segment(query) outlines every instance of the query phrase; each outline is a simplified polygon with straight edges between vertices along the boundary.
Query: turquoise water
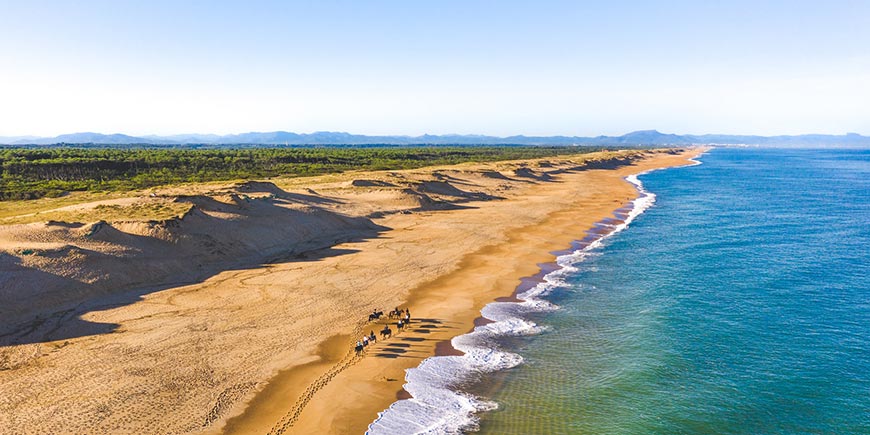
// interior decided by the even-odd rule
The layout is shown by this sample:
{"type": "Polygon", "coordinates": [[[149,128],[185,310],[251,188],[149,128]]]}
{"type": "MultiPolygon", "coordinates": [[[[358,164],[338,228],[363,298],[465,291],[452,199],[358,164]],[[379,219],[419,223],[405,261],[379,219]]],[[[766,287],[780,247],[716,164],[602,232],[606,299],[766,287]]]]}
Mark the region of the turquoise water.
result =
{"type": "Polygon", "coordinates": [[[702,165],[658,171],[640,177],[645,189],[657,195],[656,203],[629,226],[592,252],[545,299],[560,309],[524,315],[545,330],[538,335],[497,338],[498,348],[521,355],[524,362],[508,370],[485,374],[469,391],[497,403],[499,409],[479,414],[482,434],[870,434],[870,151],[818,150],[716,149],[701,157],[702,165]]]}

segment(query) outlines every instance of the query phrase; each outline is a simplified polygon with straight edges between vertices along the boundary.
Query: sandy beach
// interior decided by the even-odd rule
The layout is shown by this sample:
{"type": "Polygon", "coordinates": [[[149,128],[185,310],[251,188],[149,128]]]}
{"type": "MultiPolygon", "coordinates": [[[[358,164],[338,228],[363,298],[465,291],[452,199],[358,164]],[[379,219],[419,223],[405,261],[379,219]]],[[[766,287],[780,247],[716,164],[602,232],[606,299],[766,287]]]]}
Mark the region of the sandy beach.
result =
{"type": "Polygon", "coordinates": [[[341,174],[321,177],[171,187],[118,197],[38,203],[40,214],[26,213],[0,218],[0,297],[5,302],[0,313],[0,433],[32,434],[51,433],[363,433],[379,412],[401,397],[404,371],[437,352],[452,352],[447,340],[470,330],[485,303],[512,295],[523,277],[533,276],[562,249],[637,196],[634,186],[623,178],[647,170],[686,164],[701,148],[668,152],[623,151],[538,160],[459,165],[415,170],[341,174]],[[375,309],[386,310],[409,307],[414,320],[409,329],[369,346],[364,355],[356,356],[351,347],[364,333],[381,330],[383,323],[367,323],[366,316],[375,309]],[[123,219],[131,209],[145,218],[123,219]]]}

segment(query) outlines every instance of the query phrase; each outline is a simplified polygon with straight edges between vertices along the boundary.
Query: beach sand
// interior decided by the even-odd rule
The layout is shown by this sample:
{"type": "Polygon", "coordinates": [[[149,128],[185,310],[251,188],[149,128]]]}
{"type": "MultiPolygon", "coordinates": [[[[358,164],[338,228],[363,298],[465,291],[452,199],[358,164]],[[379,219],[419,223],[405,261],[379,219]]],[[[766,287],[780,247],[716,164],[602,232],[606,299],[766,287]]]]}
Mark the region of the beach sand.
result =
{"type": "MultiPolygon", "coordinates": [[[[157,221],[111,221],[85,225],[37,222],[0,226],[0,298],[16,302],[0,309],[0,391],[0,433],[362,433],[379,412],[402,396],[403,372],[438,351],[452,352],[447,339],[471,330],[482,306],[499,297],[510,297],[523,277],[531,276],[585,231],[636,197],[636,190],[623,177],[646,170],[684,164],[701,149],[677,153],[633,151],[531,161],[470,164],[416,170],[363,173],[234,185],[183,186],[140,195],[143,203],[192,204],[182,217],[157,221]],[[366,315],[375,309],[389,310],[397,306],[410,307],[413,319],[410,329],[370,346],[363,356],[354,356],[351,347],[365,333],[381,329],[381,324],[367,324],[366,315]]],[[[72,206],[78,219],[88,215],[89,204],[72,206]]],[[[111,199],[124,208],[131,201],[111,199]]]]}

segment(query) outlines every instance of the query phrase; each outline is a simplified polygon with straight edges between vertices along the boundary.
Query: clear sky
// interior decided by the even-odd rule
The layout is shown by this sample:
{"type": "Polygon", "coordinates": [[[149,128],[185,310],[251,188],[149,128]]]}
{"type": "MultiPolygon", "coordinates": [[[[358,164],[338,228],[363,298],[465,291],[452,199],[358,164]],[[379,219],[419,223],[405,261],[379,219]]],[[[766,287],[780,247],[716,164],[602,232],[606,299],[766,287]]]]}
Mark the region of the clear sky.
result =
{"type": "Polygon", "coordinates": [[[478,134],[579,135],[620,134],[633,130],[653,128],[674,133],[796,134],[809,132],[870,134],[870,1],[600,1],[477,1],[469,0],[325,1],[0,1],[0,135],[49,135],[86,131],[133,134],[226,133],[281,130],[304,132],[327,130],[369,134],[478,134]]]}

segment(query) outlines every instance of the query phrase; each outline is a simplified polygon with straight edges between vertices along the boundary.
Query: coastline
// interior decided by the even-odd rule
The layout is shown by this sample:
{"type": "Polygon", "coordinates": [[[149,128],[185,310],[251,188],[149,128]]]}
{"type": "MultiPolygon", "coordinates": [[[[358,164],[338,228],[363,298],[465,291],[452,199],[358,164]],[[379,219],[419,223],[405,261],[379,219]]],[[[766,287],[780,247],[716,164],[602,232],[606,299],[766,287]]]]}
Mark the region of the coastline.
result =
{"type": "MultiPolygon", "coordinates": [[[[570,243],[570,248],[549,253],[555,257],[553,262],[538,264],[539,272],[534,275],[522,278],[510,296],[496,298],[482,308],[470,331],[439,343],[433,355],[418,366],[406,372],[406,384],[397,396],[397,401],[378,414],[378,418],[368,426],[367,434],[384,434],[401,433],[418,424],[420,432],[462,432],[477,427],[479,413],[496,409],[499,404],[485,400],[489,395],[478,396],[464,393],[466,383],[479,384],[478,376],[482,373],[502,372],[523,362],[523,357],[494,345],[493,340],[506,336],[535,335],[547,329],[524,319],[526,313],[559,309],[541,297],[562,284],[563,275],[575,269],[577,263],[583,262],[588,252],[600,246],[603,240],[623,230],[638,216],[654,204],[656,195],[646,191],[637,177],[662,168],[653,168],[623,178],[636,187],[637,197],[585,231],[585,236],[570,243]],[[409,387],[415,394],[406,391],[409,387]]],[[[485,390],[492,392],[501,387],[490,385],[485,390]]],[[[496,376],[494,381],[499,384],[505,378],[496,376]]]]}
{"type": "MultiPolygon", "coordinates": [[[[624,209],[639,195],[635,185],[628,182],[625,177],[651,170],[686,165],[704,150],[692,149],[677,156],[660,155],[617,169],[588,170],[580,174],[601,173],[599,181],[609,185],[607,194],[595,196],[596,205],[558,210],[532,225],[509,231],[503,243],[482,248],[465,256],[457,269],[444,276],[411,290],[405,306],[411,307],[416,318],[450,322],[448,328],[430,328],[424,335],[410,333],[400,339],[424,339],[414,343],[415,358],[391,358],[367,357],[334,377],[309,401],[292,426],[285,427],[283,432],[272,426],[270,433],[363,433],[381,412],[398,400],[412,397],[402,386],[405,381],[405,370],[416,367],[426,358],[433,356],[457,356],[463,354],[450,343],[453,338],[473,331],[474,327],[494,322],[480,315],[483,307],[494,301],[523,301],[516,296],[524,290],[532,287],[545,275],[555,269],[555,257],[576,250],[565,248],[583,243],[577,236],[596,229],[600,223],[614,219],[614,213],[624,209]]],[[[230,419],[223,433],[232,434],[265,428],[262,414],[257,415],[254,401],[240,417],[230,419]]],[[[377,343],[375,351],[390,347],[390,343],[377,343]]],[[[561,180],[558,182],[569,184],[574,180],[561,180]]]]}
{"type": "MultiPolygon", "coordinates": [[[[92,302],[79,311],[64,311],[19,336],[27,342],[0,347],[0,387],[14,393],[0,398],[0,427],[20,427],[25,434],[83,430],[117,433],[361,433],[402,391],[406,371],[436,352],[436,347],[472,329],[483,305],[516,292],[522,277],[531,276],[588,228],[637,196],[624,176],[651,168],[681,165],[698,149],[678,154],[665,151],[632,151],[595,153],[563,158],[433,167],[418,170],[369,172],[267,182],[172,187],[123,201],[192,203],[196,206],[179,219],[141,222],[125,221],[92,224],[37,223],[0,228],[0,237],[16,278],[8,283],[30,283],[14,292],[37,288],[50,297],[85,297],[92,302]],[[361,334],[378,327],[362,324],[367,311],[410,306],[415,321],[410,330],[370,348],[364,358],[354,358],[348,351],[361,334]],[[124,281],[148,278],[148,264],[188,273],[192,263],[210,264],[211,258],[236,259],[230,267],[192,282],[163,284],[121,298],[107,293],[124,281]],[[273,252],[289,246],[297,253],[265,263],[251,262],[237,252],[273,252]],[[113,274],[63,277],[68,273],[91,273],[102,268],[113,274]],[[64,367],[80,367],[71,375],[64,367]],[[40,255],[20,254],[31,249],[40,255]]],[[[76,205],[77,212],[86,213],[93,204],[76,205]]]]}

